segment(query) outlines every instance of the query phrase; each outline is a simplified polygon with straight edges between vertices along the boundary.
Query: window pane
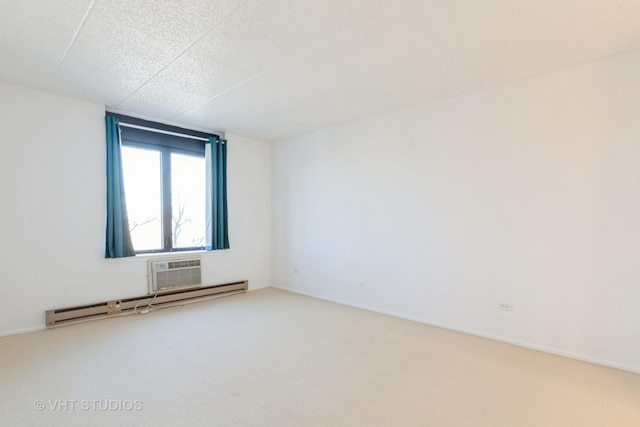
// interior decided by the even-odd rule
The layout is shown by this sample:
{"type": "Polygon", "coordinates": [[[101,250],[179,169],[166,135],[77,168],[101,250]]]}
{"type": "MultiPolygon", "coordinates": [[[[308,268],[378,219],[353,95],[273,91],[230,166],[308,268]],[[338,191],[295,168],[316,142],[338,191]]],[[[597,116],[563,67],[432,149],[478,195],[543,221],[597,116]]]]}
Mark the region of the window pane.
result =
{"type": "Polygon", "coordinates": [[[172,153],[171,158],[172,190],[172,214],[173,248],[204,247],[206,226],[205,217],[206,212],[205,205],[205,159],[201,157],[172,153]]]}
{"type": "Polygon", "coordinates": [[[161,202],[161,159],[159,151],[122,146],[123,171],[129,224],[133,246],[136,251],[153,250],[162,249],[161,202]]]}

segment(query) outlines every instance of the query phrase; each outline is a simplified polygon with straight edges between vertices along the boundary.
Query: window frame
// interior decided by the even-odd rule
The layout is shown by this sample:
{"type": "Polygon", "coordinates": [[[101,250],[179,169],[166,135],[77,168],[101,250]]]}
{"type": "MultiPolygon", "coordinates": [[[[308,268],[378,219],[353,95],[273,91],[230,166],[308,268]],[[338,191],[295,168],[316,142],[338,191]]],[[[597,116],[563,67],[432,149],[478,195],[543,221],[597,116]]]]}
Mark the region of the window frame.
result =
{"type": "Polygon", "coordinates": [[[210,138],[219,139],[219,135],[211,134],[117,114],[109,113],[119,119],[120,123],[121,141],[122,146],[158,151],[161,159],[161,177],[160,181],[162,198],[161,240],[163,248],[157,249],[148,249],[138,250],[134,248],[135,254],[172,253],[190,251],[205,250],[207,246],[173,248],[173,216],[171,187],[171,154],[173,153],[205,158],[205,141],[201,140],[210,138]],[[135,127],[126,127],[131,124],[135,127]]]}

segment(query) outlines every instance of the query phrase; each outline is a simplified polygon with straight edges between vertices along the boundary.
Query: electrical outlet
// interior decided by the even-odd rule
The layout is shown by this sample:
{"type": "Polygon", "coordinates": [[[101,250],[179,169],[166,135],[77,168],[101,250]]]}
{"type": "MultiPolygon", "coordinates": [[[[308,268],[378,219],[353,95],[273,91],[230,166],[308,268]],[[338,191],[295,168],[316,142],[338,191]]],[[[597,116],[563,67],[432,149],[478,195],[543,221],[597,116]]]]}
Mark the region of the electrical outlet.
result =
{"type": "Polygon", "coordinates": [[[512,303],[500,302],[498,304],[498,309],[506,311],[513,311],[513,305],[512,303]]]}

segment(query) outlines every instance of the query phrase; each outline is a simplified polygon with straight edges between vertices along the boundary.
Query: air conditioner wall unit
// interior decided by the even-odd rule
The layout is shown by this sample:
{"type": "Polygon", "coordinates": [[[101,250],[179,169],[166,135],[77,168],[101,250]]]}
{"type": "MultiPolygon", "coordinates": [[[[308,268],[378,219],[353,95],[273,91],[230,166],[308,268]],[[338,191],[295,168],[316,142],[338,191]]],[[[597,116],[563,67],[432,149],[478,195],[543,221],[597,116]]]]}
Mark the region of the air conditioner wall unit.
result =
{"type": "Polygon", "coordinates": [[[148,261],[149,293],[153,294],[182,289],[202,286],[201,267],[201,260],[199,256],[191,256],[189,257],[174,257],[160,260],[156,259],[152,259],[148,261]]]}

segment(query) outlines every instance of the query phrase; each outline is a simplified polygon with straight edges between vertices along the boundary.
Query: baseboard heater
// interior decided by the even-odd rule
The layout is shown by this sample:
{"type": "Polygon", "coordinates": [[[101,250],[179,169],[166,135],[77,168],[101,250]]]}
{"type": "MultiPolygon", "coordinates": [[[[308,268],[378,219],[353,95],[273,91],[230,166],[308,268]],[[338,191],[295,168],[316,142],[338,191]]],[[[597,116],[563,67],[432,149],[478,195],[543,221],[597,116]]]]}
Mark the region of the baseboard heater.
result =
{"type": "Polygon", "coordinates": [[[247,291],[248,287],[248,281],[244,281],[212,286],[203,286],[196,288],[166,292],[156,295],[150,295],[104,302],[100,303],[46,311],[46,327],[51,327],[83,321],[134,313],[136,309],[140,310],[153,302],[153,307],[159,307],[201,301],[214,296],[223,296],[221,295],[247,291]]]}

